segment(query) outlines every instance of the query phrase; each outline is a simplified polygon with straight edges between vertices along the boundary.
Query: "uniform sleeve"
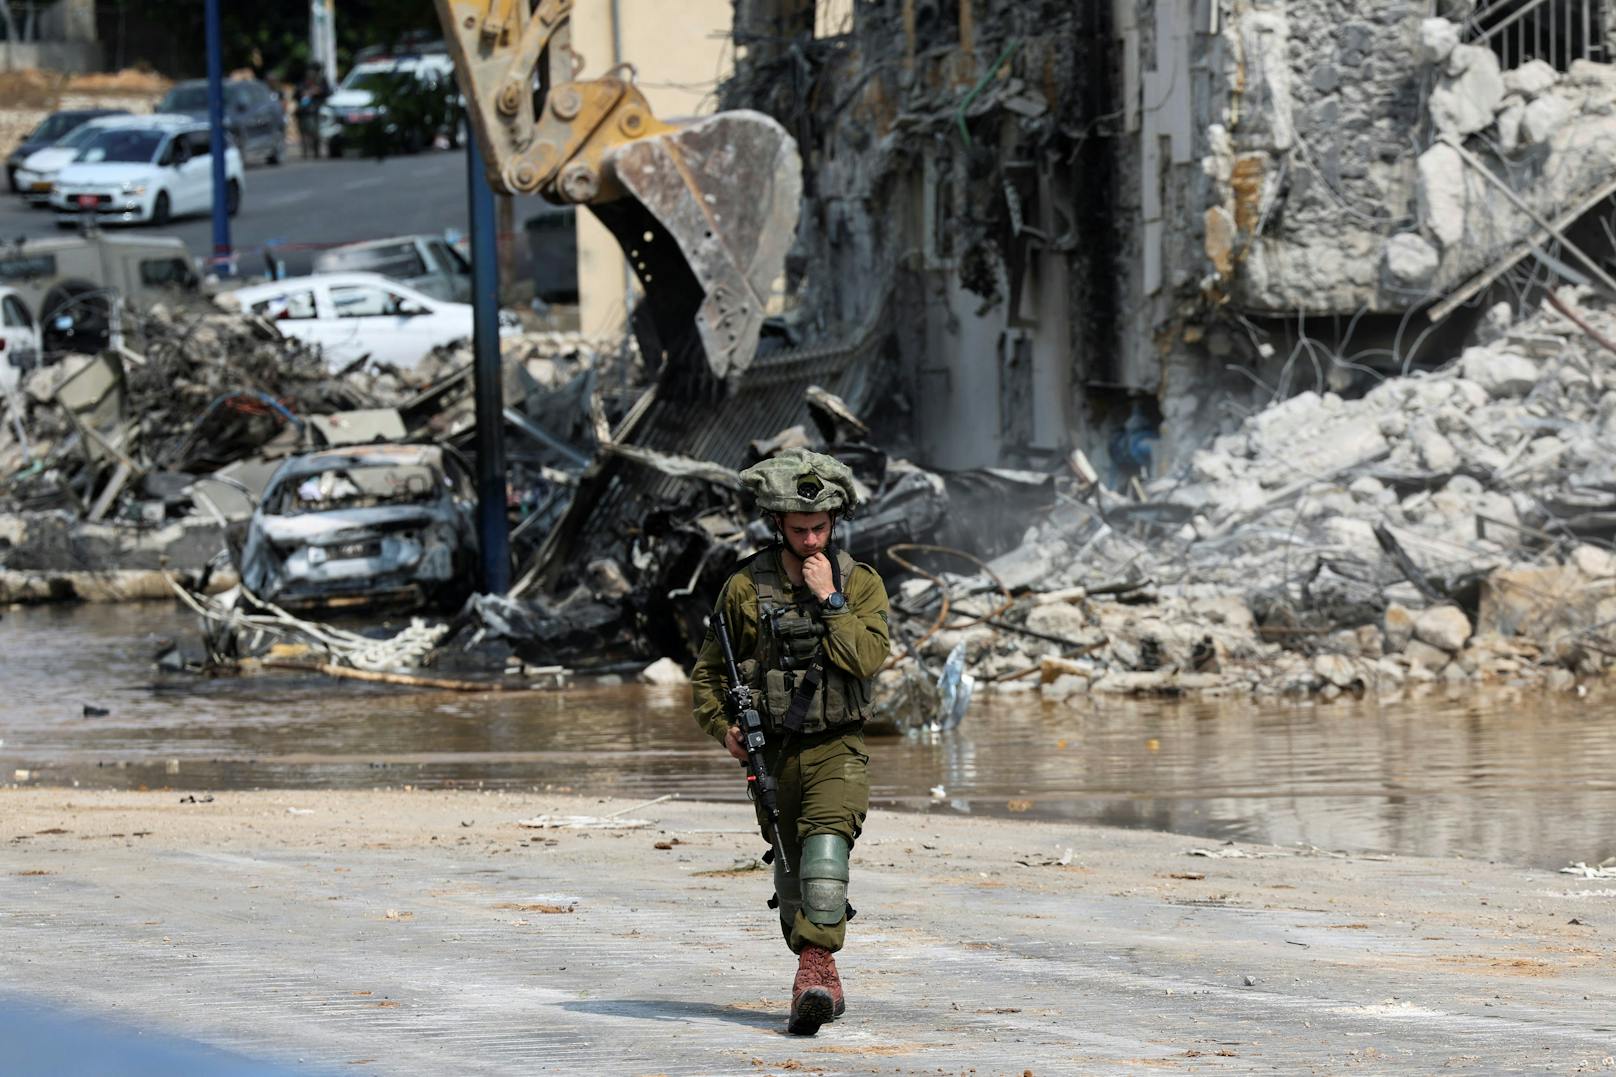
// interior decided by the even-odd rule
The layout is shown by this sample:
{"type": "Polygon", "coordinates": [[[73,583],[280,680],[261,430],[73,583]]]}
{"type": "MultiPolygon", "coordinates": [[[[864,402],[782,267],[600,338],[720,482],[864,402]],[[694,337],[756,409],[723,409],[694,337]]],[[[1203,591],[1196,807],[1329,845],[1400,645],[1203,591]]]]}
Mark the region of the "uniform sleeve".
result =
{"type": "Polygon", "coordinates": [[[878,574],[866,565],[859,564],[846,581],[847,608],[837,613],[823,613],[822,618],[827,630],[825,645],[827,656],[834,665],[861,679],[873,677],[890,657],[889,605],[884,586],[878,574]]]}
{"type": "MultiPolygon", "coordinates": [[[[691,677],[694,720],[703,731],[722,744],[730,723],[725,707],[725,664],[714,626],[709,626],[691,677]]],[[[732,646],[738,663],[753,655],[756,647],[756,598],[744,574],[738,573],[727,582],[719,600],[730,629],[732,646]]]]}

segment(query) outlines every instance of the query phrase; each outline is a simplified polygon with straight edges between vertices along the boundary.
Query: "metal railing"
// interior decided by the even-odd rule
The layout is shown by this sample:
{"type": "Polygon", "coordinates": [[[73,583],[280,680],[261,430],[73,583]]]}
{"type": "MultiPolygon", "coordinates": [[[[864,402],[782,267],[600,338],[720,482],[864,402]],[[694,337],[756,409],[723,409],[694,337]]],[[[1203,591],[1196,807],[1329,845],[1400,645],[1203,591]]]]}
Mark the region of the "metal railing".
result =
{"type": "Polygon", "coordinates": [[[1561,71],[1568,70],[1575,60],[1584,59],[1602,63],[1610,60],[1606,40],[1606,17],[1604,0],[1480,0],[1467,23],[1467,37],[1474,43],[1487,45],[1497,52],[1504,69],[1515,68],[1532,59],[1540,59],[1561,71]]]}

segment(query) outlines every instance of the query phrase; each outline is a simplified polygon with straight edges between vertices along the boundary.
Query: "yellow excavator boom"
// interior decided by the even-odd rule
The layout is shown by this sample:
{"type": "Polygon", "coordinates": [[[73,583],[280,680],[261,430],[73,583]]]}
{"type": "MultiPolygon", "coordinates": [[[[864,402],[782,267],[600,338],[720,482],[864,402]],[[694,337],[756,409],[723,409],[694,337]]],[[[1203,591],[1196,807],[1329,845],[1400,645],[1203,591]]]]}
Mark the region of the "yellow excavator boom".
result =
{"type": "Polygon", "coordinates": [[[734,110],[675,125],[657,120],[640,91],[619,67],[595,79],[579,79],[571,44],[572,0],[434,0],[493,189],[510,194],[540,194],[554,203],[586,205],[603,221],[625,251],[646,292],[651,338],[641,330],[641,344],[656,349],[648,358],[706,371],[721,381],[744,373],[756,350],[770,291],[779,278],[795,233],[801,194],[801,165],[794,140],[775,120],[756,111],[734,110]]]}

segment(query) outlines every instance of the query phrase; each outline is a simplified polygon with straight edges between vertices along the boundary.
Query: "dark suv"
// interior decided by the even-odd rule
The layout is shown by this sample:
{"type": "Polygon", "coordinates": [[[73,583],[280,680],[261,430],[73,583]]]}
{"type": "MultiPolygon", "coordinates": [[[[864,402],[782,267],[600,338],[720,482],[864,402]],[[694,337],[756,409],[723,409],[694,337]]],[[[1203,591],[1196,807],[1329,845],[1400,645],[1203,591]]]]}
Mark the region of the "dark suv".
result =
{"type": "MultiPolygon", "coordinates": [[[[264,83],[256,80],[230,80],[223,84],[225,126],[235,140],[245,161],[260,160],[272,165],[280,163],[286,138],[286,118],[280,97],[264,83]]],[[[173,87],[158,106],[156,112],[178,114],[208,120],[208,83],[204,78],[180,83],[173,87]]]]}

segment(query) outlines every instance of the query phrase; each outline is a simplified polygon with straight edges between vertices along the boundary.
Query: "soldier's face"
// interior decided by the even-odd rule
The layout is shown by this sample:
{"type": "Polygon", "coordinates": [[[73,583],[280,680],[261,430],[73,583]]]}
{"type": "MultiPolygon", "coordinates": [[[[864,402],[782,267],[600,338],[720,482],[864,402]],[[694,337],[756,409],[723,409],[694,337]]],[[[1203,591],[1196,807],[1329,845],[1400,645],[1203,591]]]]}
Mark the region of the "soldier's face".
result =
{"type": "Polygon", "coordinates": [[[828,512],[807,513],[793,512],[778,517],[778,525],[788,547],[799,559],[805,560],[817,553],[823,553],[829,544],[832,528],[832,519],[828,512]]]}

